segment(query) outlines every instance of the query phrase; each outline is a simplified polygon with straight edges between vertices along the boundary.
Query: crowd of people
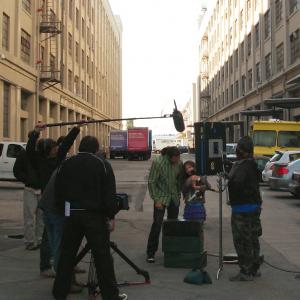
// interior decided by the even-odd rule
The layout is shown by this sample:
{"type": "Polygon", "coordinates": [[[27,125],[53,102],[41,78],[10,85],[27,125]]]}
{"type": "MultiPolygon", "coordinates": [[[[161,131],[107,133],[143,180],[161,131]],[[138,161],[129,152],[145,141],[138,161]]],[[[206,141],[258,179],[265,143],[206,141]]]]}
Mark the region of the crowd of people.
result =
{"type": "Polygon", "coordinates": [[[82,138],[79,145],[78,154],[70,156],[68,153],[85,122],[84,119],[79,125],[71,129],[66,137],[61,137],[56,141],[49,138],[40,138],[40,133],[47,127],[42,123],[38,123],[33,131],[29,133],[29,137],[26,149],[16,160],[14,171],[16,178],[25,184],[24,193],[24,229],[25,249],[30,250],[40,249],[40,274],[44,277],[55,278],[52,292],[55,299],[60,300],[66,299],[68,294],[81,292],[82,287],[77,284],[75,274],[85,271],[75,266],[76,256],[83,239],[85,237],[91,249],[95,264],[102,300],[128,300],[127,294],[120,294],[117,285],[110,249],[110,232],[114,227],[114,218],[119,209],[116,199],[116,188],[114,172],[109,163],[103,157],[100,152],[99,142],[96,137],[86,136],[82,138]]]}
{"type": "MultiPolygon", "coordinates": [[[[110,251],[110,231],[114,229],[114,218],[119,209],[116,199],[116,185],[114,173],[110,164],[99,152],[99,141],[94,136],[85,136],[81,139],[77,155],[68,154],[85,121],[83,120],[79,125],[72,128],[66,136],[62,136],[56,141],[49,138],[40,138],[41,133],[47,127],[42,123],[38,123],[33,131],[29,133],[26,151],[22,152],[16,160],[14,167],[15,177],[24,183],[24,237],[26,250],[40,250],[40,274],[44,277],[55,278],[52,292],[55,299],[61,300],[66,299],[69,293],[81,292],[82,288],[76,281],[76,274],[85,271],[75,265],[76,257],[84,236],[87,240],[94,259],[99,286],[103,300],[129,299],[126,294],[120,294],[117,286],[112,257],[110,251]]],[[[190,160],[183,163],[180,158],[180,152],[177,147],[168,147],[162,150],[161,155],[153,160],[149,174],[148,185],[149,193],[153,201],[153,222],[149,234],[146,252],[148,263],[154,263],[156,253],[158,249],[160,233],[166,210],[168,219],[178,219],[181,197],[185,202],[183,219],[204,222],[206,218],[205,203],[205,191],[211,187],[205,176],[197,176],[195,162],[190,160]]],[[[262,233],[260,220],[261,204],[258,169],[253,157],[253,143],[249,137],[243,137],[237,145],[237,161],[228,174],[228,187],[230,204],[232,209],[231,223],[234,245],[238,256],[240,272],[229,280],[236,281],[251,281],[255,277],[260,276],[259,237],[262,233]]]]}

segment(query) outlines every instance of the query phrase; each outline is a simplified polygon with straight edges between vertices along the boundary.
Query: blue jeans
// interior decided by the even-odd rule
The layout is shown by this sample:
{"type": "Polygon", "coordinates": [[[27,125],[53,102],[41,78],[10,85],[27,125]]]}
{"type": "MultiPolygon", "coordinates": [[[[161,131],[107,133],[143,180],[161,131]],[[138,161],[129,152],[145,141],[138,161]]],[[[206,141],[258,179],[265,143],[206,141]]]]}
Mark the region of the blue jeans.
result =
{"type": "Polygon", "coordinates": [[[59,215],[55,213],[49,212],[44,212],[44,222],[47,232],[51,251],[54,262],[53,263],[54,270],[57,271],[58,262],[60,255],[60,246],[62,237],[64,220],[64,216],[59,215]]]}

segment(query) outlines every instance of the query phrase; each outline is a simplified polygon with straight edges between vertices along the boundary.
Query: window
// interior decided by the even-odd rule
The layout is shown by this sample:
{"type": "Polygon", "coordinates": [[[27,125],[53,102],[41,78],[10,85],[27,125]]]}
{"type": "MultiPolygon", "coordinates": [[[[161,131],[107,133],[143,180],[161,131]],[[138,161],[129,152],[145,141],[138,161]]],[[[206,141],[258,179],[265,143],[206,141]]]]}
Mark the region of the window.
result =
{"type": "Polygon", "coordinates": [[[73,18],[73,0],[69,0],[69,17],[71,21],[73,18]]]}
{"type": "Polygon", "coordinates": [[[282,0],[276,0],[275,3],[275,21],[277,27],[280,23],[282,19],[282,0]]]}
{"type": "Polygon", "coordinates": [[[291,63],[294,63],[300,56],[300,42],[299,33],[299,29],[298,29],[290,35],[290,43],[291,59],[291,63]]]}
{"type": "Polygon", "coordinates": [[[278,146],[281,147],[300,147],[300,132],[298,131],[279,131],[278,136],[278,146]]]}
{"type": "Polygon", "coordinates": [[[85,89],[85,85],[84,81],[81,82],[81,86],[82,98],[85,99],[86,98],[85,89]]]}
{"type": "Polygon", "coordinates": [[[243,10],[241,10],[240,15],[240,29],[242,32],[244,24],[243,21],[243,10]]]}
{"type": "Polygon", "coordinates": [[[259,61],[256,65],[256,81],[257,85],[259,83],[261,83],[261,74],[260,65],[259,61]]]}
{"type": "Polygon", "coordinates": [[[78,42],[76,42],[75,47],[75,59],[78,64],[79,61],[79,46],[78,42]]]}
{"type": "Polygon", "coordinates": [[[229,104],[228,103],[228,91],[229,93],[228,89],[228,87],[225,92],[225,105],[229,104]]]}
{"type": "Polygon", "coordinates": [[[73,91],[73,75],[71,70],[68,70],[68,88],[72,93],[73,91]]]}
{"type": "Polygon", "coordinates": [[[73,56],[72,55],[72,36],[69,32],[68,35],[68,51],[69,55],[73,56]]]}
{"type": "Polygon", "coordinates": [[[245,94],[246,88],[246,76],[244,75],[242,75],[241,82],[242,80],[241,84],[242,82],[242,96],[246,95],[245,94]]]}
{"type": "Polygon", "coordinates": [[[252,69],[251,69],[249,70],[248,71],[248,89],[249,91],[252,90],[252,77],[253,77],[252,73],[252,69]]]}
{"type": "Polygon", "coordinates": [[[255,47],[258,48],[260,44],[260,39],[259,28],[259,24],[258,22],[255,26],[255,47]]]}
{"type": "Polygon", "coordinates": [[[266,39],[270,36],[271,24],[270,14],[270,10],[269,10],[265,13],[264,17],[265,33],[265,39],[266,39]]]}
{"type": "Polygon", "coordinates": [[[79,10],[80,9],[76,8],[76,29],[80,30],[79,29],[80,25],[80,22],[79,19],[80,21],[79,16],[79,10]]]}
{"type": "Polygon", "coordinates": [[[282,43],[277,47],[276,48],[276,71],[279,72],[283,69],[284,65],[284,50],[283,43],[282,43]]]}
{"type": "Polygon", "coordinates": [[[85,38],[85,22],[83,18],[82,19],[82,37],[85,38]]]}
{"type": "Polygon", "coordinates": [[[238,49],[236,49],[234,53],[235,61],[235,67],[237,70],[238,66],[238,49]]]}
{"type": "Polygon", "coordinates": [[[233,94],[233,84],[231,84],[230,89],[230,102],[234,101],[233,100],[234,95],[233,94]]]}
{"type": "Polygon", "coordinates": [[[22,5],[23,9],[27,11],[29,13],[31,13],[31,0],[22,0],[22,5]]]}
{"type": "Polygon", "coordinates": [[[74,79],[75,91],[76,95],[79,95],[79,77],[77,76],[76,75],[74,79]]]}
{"type": "Polygon", "coordinates": [[[52,53],[50,56],[50,67],[51,71],[55,71],[56,67],[56,62],[55,64],[56,59],[54,55],[52,53]]]}
{"type": "Polygon", "coordinates": [[[296,9],[297,11],[297,8],[298,0],[289,0],[290,14],[292,14],[296,9]]]}
{"type": "Polygon", "coordinates": [[[90,47],[90,30],[88,26],[87,29],[86,35],[87,41],[87,43],[90,47]]]}
{"type": "Polygon", "coordinates": [[[232,54],[229,59],[229,63],[230,71],[231,75],[233,72],[233,59],[232,54]]]}
{"type": "Polygon", "coordinates": [[[87,56],[86,61],[86,66],[87,72],[89,75],[90,69],[90,65],[89,56],[87,56]]]}
{"type": "Polygon", "coordinates": [[[87,84],[87,101],[90,102],[90,88],[87,84]]]}
{"type": "Polygon", "coordinates": [[[9,50],[9,26],[10,20],[9,16],[8,16],[4,13],[3,12],[2,25],[2,46],[4,49],[9,50]]]}
{"type": "Polygon", "coordinates": [[[247,51],[248,49],[247,53],[249,57],[251,54],[252,41],[251,43],[252,38],[251,33],[248,34],[247,43],[247,51]]]}
{"type": "Polygon", "coordinates": [[[265,71],[266,79],[269,79],[271,76],[271,54],[269,53],[265,58],[265,71]]]}
{"type": "Polygon", "coordinates": [[[244,60],[244,40],[241,44],[240,54],[241,56],[241,62],[245,61],[244,60]]]}
{"type": "Polygon", "coordinates": [[[82,61],[81,62],[83,70],[85,67],[85,54],[83,49],[82,51],[82,61]]]}
{"type": "Polygon", "coordinates": [[[24,149],[21,145],[15,144],[9,144],[7,150],[7,157],[10,158],[17,158],[17,157],[20,153],[20,152],[24,150],[24,149]]]}
{"type": "Polygon", "coordinates": [[[26,62],[29,63],[30,61],[31,43],[31,37],[27,32],[22,29],[21,32],[21,59],[26,62]]]}
{"type": "Polygon", "coordinates": [[[264,146],[271,147],[276,145],[276,131],[258,130],[260,131],[254,131],[253,138],[254,147],[255,146],[264,146]]]}
{"type": "Polygon", "coordinates": [[[247,17],[246,15],[247,21],[250,19],[251,15],[251,1],[249,0],[247,0],[247,17]]]}
{"type": "Polygon", "coordinates": [[[3,85],[3,137],[9,137],[9,115],[10,97],[10,86],[8,83],[4,82],[3,85]]]}
{"type": "Polygon", "coordinates": [[[239,97],[239,84],[238,79],[235,83],[235,99],[239,97]]]}

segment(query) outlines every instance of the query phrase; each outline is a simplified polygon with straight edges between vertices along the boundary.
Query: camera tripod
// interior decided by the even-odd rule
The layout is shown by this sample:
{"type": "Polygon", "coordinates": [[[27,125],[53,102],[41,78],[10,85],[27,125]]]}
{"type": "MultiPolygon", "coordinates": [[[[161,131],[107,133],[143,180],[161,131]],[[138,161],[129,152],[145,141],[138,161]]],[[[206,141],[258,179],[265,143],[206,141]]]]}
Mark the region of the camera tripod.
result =
{"type": "MultiPolygon", "coordinates": [[[[116,243],[110,241],[110,248],[116,253],[129,265],[136,271],[138,275],[144,276],[144,281],[125,281],[116,284],[119,286],[124,286],[139,285],[150,284],[150,276],[148,271],[141,269],[135,264],[117,247],[116,243]]],[[[92,300],[96,299],[97,295],[99,295],[100,291],[97,278],[96,270],[93,257],[91,255],[91,259],[89,267],[87,287],[88,289],[89,299],[92,300]]],[[[91,249],[88,242],[84,247],[78,254],[75,262],[75,266],[80,262],[91,249]]]]}

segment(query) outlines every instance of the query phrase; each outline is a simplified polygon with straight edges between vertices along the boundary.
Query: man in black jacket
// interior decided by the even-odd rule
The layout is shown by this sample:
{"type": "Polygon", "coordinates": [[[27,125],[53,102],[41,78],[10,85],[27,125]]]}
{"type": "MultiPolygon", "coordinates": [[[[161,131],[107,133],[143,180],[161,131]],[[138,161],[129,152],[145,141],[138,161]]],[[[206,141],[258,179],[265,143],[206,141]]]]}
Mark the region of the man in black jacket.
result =
{"type": "Polygon", "coordinates": [[[79,148],[79,153],[63,162],[57,174],[55,185],[55,193],[58,207],[65,210],[65,219],[63,235],[61,245],[61,254],[59,260],[58,267],[53,289],[53,294],[56,299],[66,299],[71,282],[72,272],[75,263],[76,255],[81,244],[84,235],[91,248],[95,263],[98,280],[103,300],[109,300],[128,299],[125,294],[120,295],[117,287],[112,258],[110,252],[110,244],[108,222],[109,219],[113,219],[119,209],[116,199],[116,189],[114,173],[109,163],[103,159],[95,155],[99,150],[99,145],[98,141],[95,137],[87,136],[81,140],[79,148]]]}
{"type": "Polygon", "coordinates": [[[256,163],[253,157],[253,143],[251,137],[242,137],[238,143],[236,151],[237,155],[237,160],[234,164],[229,174],[228,188],[230,204],[232,209],[232,213],[231,222],[234,245],[238,256],[240,271],[236,276],[230,278],[231,281],[252,281],[254,277],[261,276],[259,269],[260,265],[260,249],[259,238],[262,234],[262,229],[260,220],[261,206],[262,202],[259,187],[259,171],[256,163]]]}
{"type": "MultiPolygon", "coordinates": [[[[25,150],[23,150],[17,157],[13,168],[14,176],[25,185],[24,189],[23,200],[24,233],[24,238],[26,250],[34,250],[38,249],[42,239],[43,230],[44,228],[42,212],[38,207],[38,205],[41,195],[41,185],[37,171],[32,165],[25,150]]],[[[37,143],[41,144],[43,141],[41,138],[37,143]]]]}
{"type": "MultiPolygon", "coordinates": [[[[62,162],[66,157],[76,138],[80,131],[80,126],[86,123],[83,119],[78,126],[73,127],[59,145],[53,139],[47,138],[44,139],[41,147],[36,148],[36,144],[41,132],[46,129],[46,125],[41,122],[37,124],[34,130],[29,135],[29,139],[26,148],[26,152],[29,159],[30,163],[36,171],[40,181],[42,194],[53,172],[62,162]]],[[[51,251],[46,228],[44,228],[42,240],[40,247],[40,272],[42,277],[54,277],[56,273],[52,270],[52,266],[50,262],[51,256],[51,251]]]]}

